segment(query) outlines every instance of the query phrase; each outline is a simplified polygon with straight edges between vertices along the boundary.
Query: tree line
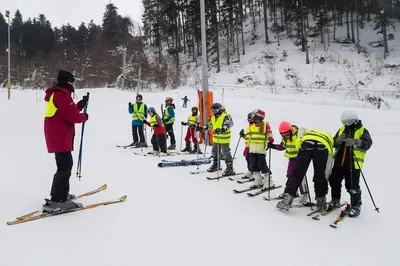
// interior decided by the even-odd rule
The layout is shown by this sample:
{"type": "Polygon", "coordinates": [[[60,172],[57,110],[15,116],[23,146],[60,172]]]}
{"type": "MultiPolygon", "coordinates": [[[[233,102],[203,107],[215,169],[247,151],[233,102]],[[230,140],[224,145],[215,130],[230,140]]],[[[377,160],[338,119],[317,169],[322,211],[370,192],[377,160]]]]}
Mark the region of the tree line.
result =
{"type": "MultiPolygon", "coordinates": [[[[183,81],[183,67],[189,63],[201,64],[200,0],[142,0],[144,11],[141,26],[128,17],[124,17],[118,14],[118,8],[112,3],[106,4],[101,26],[91,22],[87,24],[81,23],[77,29],[69,24],[53,28],[50,21],[42,14],[32,19],[23,20],[22,14],[17,10],[11,19],[11,35],[12,79],[14,84],[37,86],[47,86],[60,68],[73,70],[78,78],[79,85],[83,87],[114,86],[122,72],[122,49],[127,48],[125,84],[130,87],[138,85],[138,80],[143,80],[164,88],[169,85],[176,87],[183,81]]],[[[395,37],[387,32],[388,27],[394,28],[394,21],[400,20],[400,0],[205,0],[206,10],[207,58],[209,66],[219,72],[222,64],[228,65],[240,61],[242,56],[246,54],[244,23],[251,24],[251,44],[260,38],[267,44],[287,38],[293,39],[293,45],[298,46],[306,53],[305,63],[309,63],[307,39],[311,37],[320,39],[321,43],[337,41],[336,31],[340,27],[345,27],[347,32],[346,42],[355,43],[360,48],[358,39],[359,33],[367,22],[374,21],[377,34],[382,38],[373,45],[384,48],[385,54],[389,53],[388,42],[395,37]],[[266,29],[261,37],[257,30],[258,25],[266,29]]],[[[7,79],[7,18],[0,12],[0,84],[7,79]]]]}

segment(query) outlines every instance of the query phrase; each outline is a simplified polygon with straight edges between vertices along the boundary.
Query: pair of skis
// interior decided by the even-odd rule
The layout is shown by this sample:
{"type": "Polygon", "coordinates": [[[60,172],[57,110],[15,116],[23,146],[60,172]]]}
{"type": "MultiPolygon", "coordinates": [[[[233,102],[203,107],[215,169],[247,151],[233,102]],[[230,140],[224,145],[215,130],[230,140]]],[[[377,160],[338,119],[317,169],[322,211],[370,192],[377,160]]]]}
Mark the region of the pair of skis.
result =
{"type": "Polygon", "coordinates": [[[212,160],[208,159],[200,159],[198,160],[187,160],[175,161],[171,161],[161,160],[163,161],[158,164],[158,167],[165,168],[163,167],[168,167],[187,166],[194,166],[206,164],[210,164],[212,160]]]}
{"type": "MultiPolygon", "coordinates": [[[[83,206],[79,208],[67,210],[63,210],[50,213],[40,213],[41,211],[40,210],[34,211],[24,215],[17,217],[16,220],[7,222],[7,225],[12,225],[24,223],[41,219],[72,212],[81,211],[94,208],[101,206],[109,205],[124,202],[128,196],[124,195],[117,200],[105,201],[89,205],[83,206]]],[[[100,187],[96,189],[79,195],[75,197],[75,199],[79,199],[85,197],[93,195],[105,190],[107,187],[106,183],[100,187]]]]}

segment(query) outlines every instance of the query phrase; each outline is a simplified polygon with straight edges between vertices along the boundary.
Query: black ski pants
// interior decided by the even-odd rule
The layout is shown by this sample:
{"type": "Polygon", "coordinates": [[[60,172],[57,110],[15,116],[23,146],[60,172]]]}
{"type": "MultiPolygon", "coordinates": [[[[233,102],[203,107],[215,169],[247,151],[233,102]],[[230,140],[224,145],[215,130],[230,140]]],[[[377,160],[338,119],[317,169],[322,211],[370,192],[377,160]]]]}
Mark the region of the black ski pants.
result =
{"type": "Polygon", "coordinates": [[[323,197],[327,195],[328,189],[328,182],[325,173],[327,165],[329,153],[326,147],[322,143],[315,141],[304,141],[299,149],[295,164],[295,168],[292,174],[288,178],[286,185],[285,192],[295,197],[297,190],[306,174],[311,161],[313,161],[314,174],[313,178],[315,194],[317,198],[323,197]]]}
{"type": "Polygon", "coordinates": [[[250,153],[248,153],[248,158],[249,162],[248,163],[250,167],[250,171],[255,172],[260,172],[264,174],[266,173],[270,173],[270,170],[266,162],[266,154],[250,153]]]}
{"type": "Polygon", "coordinates": [[[163,134],[158,134],[160,135],[153,134],[151,141],[151,142],[153,146],[153,150],[156,151],[160,151],[164,153],[167,153],[166,142],[165,135],[163,134]]]}
{"type": "Polygon", "coordinates": [[[63,202],[67,200],[68,193],[70,188],[69,181],[73,165],[73,160],[71,152],[63,152],[59,153],[55,153],[55,158],[57,167],[57,171],[54,175],[50,196],[52,201],[63,202]]]}
{"type": "MultiPolygon", "coordinates": [[[[343,166],[339,164],[334,164],[329,180],[329,183],[331,187],[331,195],[332,199],[339,199],[340,201],[341,195],[342,180],[345,179],[345,187],[351,196],[355,194],[358,201],[356,193],[361,195],[361,191],[359,183],[360,179],[360,175],[361,171],[359,169],[355,169],[354,165],[351,167],[349,163],[345,163],[343,166]]],[[[351,200],[354,200],[354,195],[351,200]]],[[[354,204],[357,205],[359,204],[354,204]]]]}
{"type": "Polygon", "coordinates": [[[145,143],[144,130],[144,126],[142,125],[132,125],[132,129],[133,141],[135,143],[139,142],[141,143],[145,143]]]}
{"type": "Polygon", "coordinates": [[[176,141],[173,129],[173,124],[175,123],[165,124],[165,129],[170,138],[171,145],[176,144],[176,141]]]}

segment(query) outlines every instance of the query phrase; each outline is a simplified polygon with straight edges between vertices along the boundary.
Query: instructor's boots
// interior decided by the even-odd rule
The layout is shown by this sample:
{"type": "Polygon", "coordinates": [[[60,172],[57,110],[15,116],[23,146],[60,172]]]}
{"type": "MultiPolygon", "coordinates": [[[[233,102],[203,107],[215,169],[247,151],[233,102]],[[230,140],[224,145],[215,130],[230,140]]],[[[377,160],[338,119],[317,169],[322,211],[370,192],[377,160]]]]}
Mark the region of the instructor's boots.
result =
{"type": "Polygon", "coordinates": [[[63,202],[52,201],[48,199],[45,199],[46,203],[43,206],[43,210],[42,208],[43,213],[51,213],[58,212],[67,211],[75,209],[80,208],[83,206],[81,203],[76,203],[70,200],[63,202]]]}
{"type": "Polygon", "coordinates": [[[190,142],[186,142],[186,145],[184,149],[180,151],[183,152],[191,152],[191,143],[190,142]]]}
{"type": "Polygon", "coordinates": [[[326,201],[326,197],[324,195],[323,197],[317,198],[316,199],[316,205],[318,212],[321,212],[326,211],[327,207],[326,201]]]}
{"type": "Polygon", "coordinates": [[[292,206],[292,204],[294,197],[287,193],[283,193],[282,196],[282,201],[278,202],[277,206],[276,207],[281,210],[284,210],[289,211],[289,210],[292,206]]]}

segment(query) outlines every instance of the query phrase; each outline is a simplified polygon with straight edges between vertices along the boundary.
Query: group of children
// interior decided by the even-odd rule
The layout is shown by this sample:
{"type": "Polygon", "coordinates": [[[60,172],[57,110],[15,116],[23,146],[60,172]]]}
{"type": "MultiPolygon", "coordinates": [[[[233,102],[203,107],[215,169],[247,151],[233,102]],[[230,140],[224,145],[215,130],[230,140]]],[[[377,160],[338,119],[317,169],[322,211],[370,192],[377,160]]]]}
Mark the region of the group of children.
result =
{"type": "MultiPolygon", "coordinates": [[[[289,159],[286,174],[287,180],[284,193],[280,196],[282,200],[276,206],[280,209],[289,210],[295,197],[299,196],[299,203],[310,204],[311,199],[308,188],[306,175],[309,165],[313,160],[314,174],[313,178],[317,209],[321,212],[340,206],[341,184],[345,178],[345,185],[351,199],[351,207],[347,210],[351,218],[359,215],[361,210],[361,190],[359,184],[360,175],[366,152],[372,145],[371,136],[354,111],[347,111],[343,113],[341,119],[343,126],[337,132],[334,137],[328,133],[318,130],[312,130],[283,121],[279,126],[281,141],[275,145],[269,122],[265,121],[265,111],[257,109],[248,114],[247,119],[249,124],[246,130],[242,129],[239,134],[245,140],[246,146],[243,153],[247,162],[248,171],[243,177],[254,181],[251,187],[258,187],[262,189],[269,189],[275,186],[271,172],[266,161],[267,150],[272,150],[285,151],[283,155],[289,159]],[[328,181],[331,188],[331,201],[327,205],[328,181]],[[300,195],[296,194],[299,188],[300,195]]],[[[221,158],[225,160],[226,168],[222,175],[227,176],[235,174],[233,167],[233,159],[230,151],[231,131],[233,120],[220,103],[214,103],[211,107],[213,115],[205,126],[200,126],[199,110],[196,106],[192,107],[191,114],[186,122],[181,122],[181,126],[188,126],[185,140],[186,146],[182,151],[193,153],[201,153],[196,132],[213,129],[212,166],[206,171],[213,172],[219,170],[221,158]],[[190,139],[194,145],[192,150],[190,139]]],[[[150,122],[146,121],[146,106],[139,106],[142,98],[139,94],[135,105],[129,104],[129,111],[132,115],[132,129],[138,130],[143,130],[143,127],[137,126],[139,120],[153,129],[153,135],[151,141],[153,148],[152,154],[163,156],[167,155],[166,140],[166,132],[171,137],[171,146],[167,149],[175,149],[175,137],[173,131],[173,124],[175,120],[174,106],[171,97],[166,98],[166,106],[161,119],[153,107],[148,108],[147,112],[150,116],[150,122]]],[[[135,143],[138,139],[137,134],[133,134],[134,140],[133,146],[143,145],[142,136],[139,131],[140,140],[139,144],[135,143]]]]}

